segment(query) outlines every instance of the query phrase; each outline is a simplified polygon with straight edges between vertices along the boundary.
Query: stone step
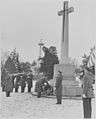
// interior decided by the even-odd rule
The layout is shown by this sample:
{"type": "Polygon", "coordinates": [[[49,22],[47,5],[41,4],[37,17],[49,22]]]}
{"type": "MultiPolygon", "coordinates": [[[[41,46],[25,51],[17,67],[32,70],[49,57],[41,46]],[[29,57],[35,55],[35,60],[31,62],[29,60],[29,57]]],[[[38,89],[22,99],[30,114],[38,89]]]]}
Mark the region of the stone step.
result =
{"type": "Polygon", "coordinates": [[[82,88],[78,86],[63,86],[62,89],[62,95],[65,96],[78,96],[82,95],[82,88]]]}
{"type": "Polygon", "coordinates": [[[69,80],[71,81],[67,80],[63,80],[62,83],[63,86],[79,86],[79,82],[77,81],[73,81],[69,80]]]}
{"type": "MultiPolygon", "coordinates": [[[[63,86],[62,89],[62,96],[71,96],[69,97],[74,96],[82,96],[82,88],[78,86],[63,86]]],[[[55,92],[54,90],[54,94],[55,96],[55,92]]]]}
{"type": "MultiPolygon", "coordinates": [[[[71,81],[67,80],[63,80],[62,83],[62,85],[67,86],[79,86],[79,82],[77,81],[73,81],[69,80],[71,81]]],[[[50,85],[55,86],[56,82],[56,80],[50,80],[50,85]]]]}
{"type": "Polygon", "coordinates": [[[75,73],[75,66],[70,64],[55,64],[54,67],[54,75],[55,77],[58,73],[58,70],[62,71],[62,75],[70,75],[68,76],[76,74],[75,73]]]}
{"type": "Polygon", "coordinates": [[[63,80],[75,80],[75,76],[73,75],[63,75],[63,80]]]}

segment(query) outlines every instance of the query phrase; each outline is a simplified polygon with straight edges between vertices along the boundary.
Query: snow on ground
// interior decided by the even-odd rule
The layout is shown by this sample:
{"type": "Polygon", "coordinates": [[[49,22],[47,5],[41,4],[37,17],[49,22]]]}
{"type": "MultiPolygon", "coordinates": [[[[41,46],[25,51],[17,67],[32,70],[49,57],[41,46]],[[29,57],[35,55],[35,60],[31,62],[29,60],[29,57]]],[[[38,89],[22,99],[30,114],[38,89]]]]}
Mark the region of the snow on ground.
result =
{"type": "MultiPolygon", "coordinates": [[[[0,91],[1,102],[0,107],[0,113],[1,118],[13,118],[11,119],[17,118],[21,119],[21,118],[25,119],[42,118],[58,119],[58,118],[67,119],[79,119],[83,118],[83,107],[82,100],[63,99],[62,100],[62,104],[60,105],[56,105],[56,98],[43,98],[45,97],[38,98],[35,96],[34,96],[27,92],[27,87],[24,94],[20,93],[20,88],[18,93],[11,93],[11,97],[6,97],[5,92],[1,92],[1,88],[0,91]]],[[[93,111],[92,113],[92,117],[96,118],[95,113],[95,99],[93,99],[92,102],[93,111]]],[[[33,89],[32,91],[34,91],[34,86],[33,89]]]]}

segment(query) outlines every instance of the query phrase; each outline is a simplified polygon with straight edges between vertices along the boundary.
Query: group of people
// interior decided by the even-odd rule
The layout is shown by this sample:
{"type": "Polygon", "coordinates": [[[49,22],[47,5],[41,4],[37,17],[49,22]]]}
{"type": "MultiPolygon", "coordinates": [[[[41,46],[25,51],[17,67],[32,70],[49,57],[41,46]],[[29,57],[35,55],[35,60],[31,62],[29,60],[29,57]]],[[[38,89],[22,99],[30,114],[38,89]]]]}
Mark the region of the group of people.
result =
{"type": "MultiPolygon", "coordinates": [[[[10,92],[14,91],[13,90],[13,88],[15,88],[15,92],[18,92],[19,86],[21,86],[21,93],[25,93],[24,92],[26,85],[27,82],[28,86],[28,92],[31,92],[31,89],[33,85],[33,75],[31,70],[29,73],[25,73],[16,75],[10,75],[8,71],[6,71],[4,75],[5,80],[3,82],[1,85],[2,85],[2,90],[5,91],[6,91],[6,96],[8,97],[10,96],[10,92]],[[15,79],[15,84],[14,82],[15,79]]],[[[95,75],[91,72],[90,68],[86,67],[83,70],[83,74],[81,78],[82,84],[82,89],[83,93],[82,98],[83,102],[84,118],[91,118],[92,109],[91,105],[91,101],[94,96],[93,89],[93,84],[95,80],[95,75]]],[[[55,90],[56,94],[57,102],[56,104],[62,104],[62,86],[63,76],[61,71],[59,69],[58,74],[56,80],[55,89],[48,83],[47,77],[42,77],[41,79],[37,80],[35,87],[35,92],[37,92],[37,97],[40,98],[41,96],[41,94],[53,95],[53,89],[54,91],[55,90]]]]}
{"type": "Polygon", "coordinates": [[[1,81],[2,91],[5,91],[6,93],[6,97],[10,97],[10,93],[14,91],[13,90],[14,88],[16,93],[17,93],[20,86],[21,88],[21,93],[24,93],[26,85],[27,83],[28,88],[28,92],[31,92],[31,88],[33,87],[33,75],[31,69],[30,72],[26,73],[26,72],[19,74],[11,74],[6,70],[5,70],[3,75],[1,77],[1,81]]]}
{"type": "MultiPolygon", "coordinates": [[[[31,88],[33,87],[33,75],[31,69],[30,72],[26,73],[26,72],[15,74],[10,74],[6,69],[3,73],[3,75],[1,77],[1,81],[2,91],[5,91],[6,93],[6,97],[10,97],[10,93],[13,92],[13,88],[14,90],[14,92],[17,93],[19,89],[20,86],[21,88],[21,93],[25,93],[24,92],[27,84],[28,92],[28,93],[31,92],[31,88]]],[[[48,95],[53,95],[53,88],[48,82],[47,77],[43,76],[45,77],[43,77],[39,79],[37,79],[35,87],[35,92],[37,92],[37,96],[38,98],[41,97],[41,94],[48,95]]]]}
{"type": "Polygon", "coordinates": [[[55,104],[61,104],[62,102],[61,98],[62,100],[62,84],[63,76],[61,71],[59,69],[58,74],[56,80],[56,82],[55,87],[52,87],[48,82],[47,77],[45,77],[45,76],[40,79],[36,82],[35,88],[35,92],[37,92],[37,97],[40,98],[41,96],[41,94],[53,95],[55,89],[55,91],[57,99],[57,103],[55,104]]]}
{"type": "Polygon", "coordinates": [[[33,87],[33,75],[31,70],[29,73],[19,74],[16,76],[16,78],[13,76],[13,82],[14,80],[15,79],[17,79],[15,81],[14,88],[15,88],[15,92],[18,92],[19,86],[21,86],[21,93],[24,93],[26,85],[27,83],[28,87],[28,92],[31,92],[31,88],[33,87]]]}

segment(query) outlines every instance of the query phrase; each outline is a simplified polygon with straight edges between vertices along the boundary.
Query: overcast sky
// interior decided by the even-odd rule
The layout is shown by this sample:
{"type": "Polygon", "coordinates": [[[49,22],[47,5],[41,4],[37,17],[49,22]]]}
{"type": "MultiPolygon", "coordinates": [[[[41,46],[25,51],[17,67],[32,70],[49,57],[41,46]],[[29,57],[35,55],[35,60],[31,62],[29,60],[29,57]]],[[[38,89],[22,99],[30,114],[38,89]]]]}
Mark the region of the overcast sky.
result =
{"type": "MultiPolygon", "coordinates": [[[[39,49],[38,42],[42,39],[46,47],[55,46],[56,46],[58,53],[59,58],[60,56],[61,45],[62,27],[62,16],[58,16],[57,12],[63,8],[63,1],[65,0],[0,0],[0,25],[1,43],[1,48],[5,51],[12,51],[15,47],[20,54],[20,58],[25,61],[29,61],[32,62],[35,58],[35,60],[38,58],[39,54],[39,49]]],[[[76,58],[80,61],[81,57],[84,53],[88,54],[91,47],[95,44],[96,35],[96,29],[95,31],[96,25],[96,18],[95,14],[96,10],[96,0],[69,0],[69,7],[73,6],[74,8],[74,12],[69,14],[69,53],[70,57],[75,58],[76,58]]]]}

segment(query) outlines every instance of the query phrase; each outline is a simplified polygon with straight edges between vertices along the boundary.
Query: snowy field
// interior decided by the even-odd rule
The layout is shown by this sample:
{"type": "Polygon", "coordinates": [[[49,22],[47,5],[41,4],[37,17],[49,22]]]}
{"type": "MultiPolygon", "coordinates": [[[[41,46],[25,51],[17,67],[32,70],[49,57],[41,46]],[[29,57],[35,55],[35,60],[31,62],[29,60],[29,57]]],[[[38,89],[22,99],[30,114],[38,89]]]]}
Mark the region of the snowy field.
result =
{"type": "MultiPolygon", "coordinates": [[[[45,118],[54,119],[61,119],[59,118],[66,119],[83,119],[83,107],[82,100],[64,99],[62,99],[62,104],[60,105],[56,105],[56,98],[43,98],[45,97],[37,98],[37,97],[32,95],[29,93],[27,93],[27,87],[24,94],[20,93],[20,88],[18,93],[11,93],[11,97],[7,97],[5,96],[5,92],[1,92],[1,87],[0,89],[0,96],[1,100],[0,107],[0,118],[5,119],[7,118],[12,119],[30,119],[38,119],[42,118],[47,119],[45,118]]],[[[92,109],[93,107],[92,117],[94,118],[96,117],[95,110],[95,99],[93,99],[92,102],[92,109]]],[[[34,85],[32,90],[33,92],[34,90],[34,85]]],[[[35,86],[35,81],[34,84],[35,86]]]]}

